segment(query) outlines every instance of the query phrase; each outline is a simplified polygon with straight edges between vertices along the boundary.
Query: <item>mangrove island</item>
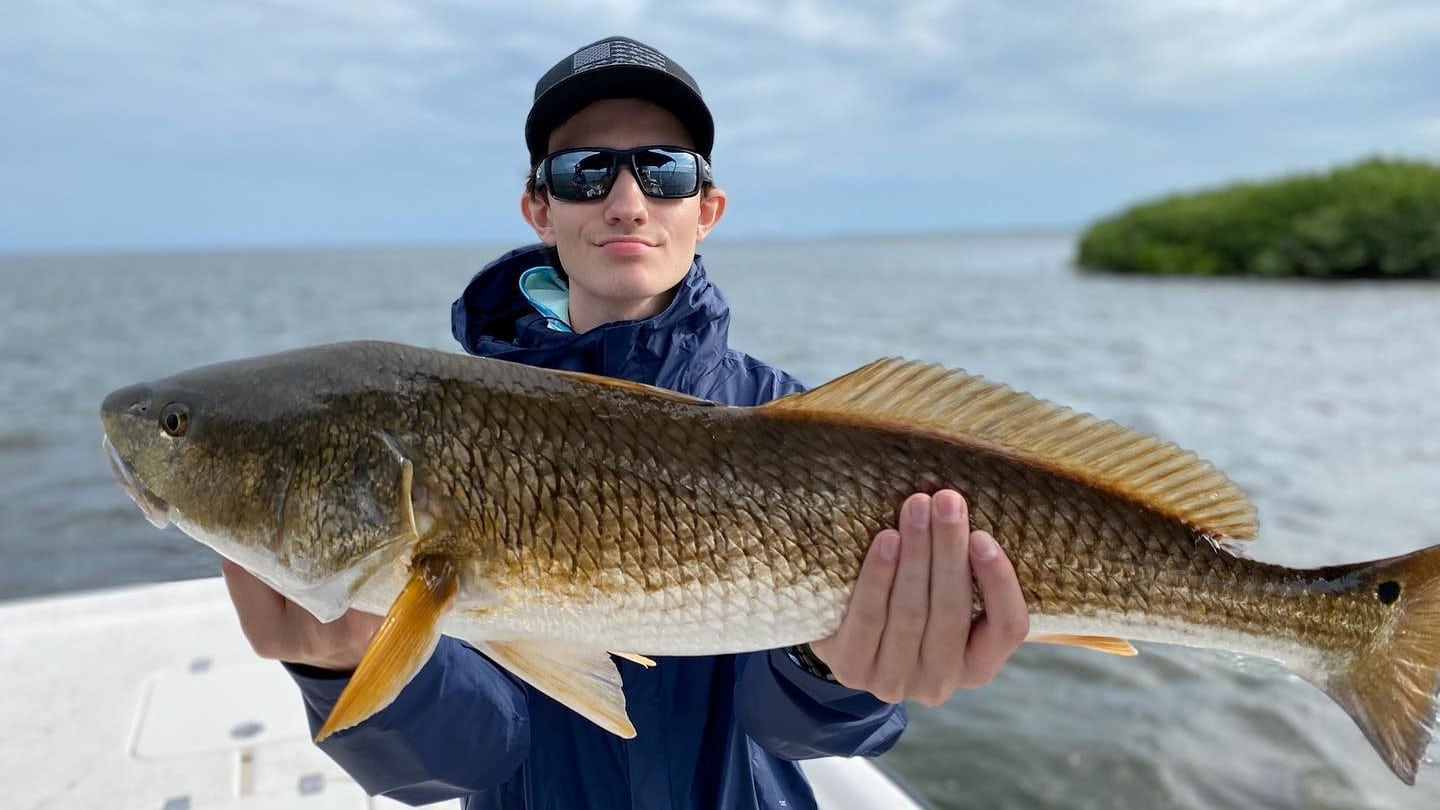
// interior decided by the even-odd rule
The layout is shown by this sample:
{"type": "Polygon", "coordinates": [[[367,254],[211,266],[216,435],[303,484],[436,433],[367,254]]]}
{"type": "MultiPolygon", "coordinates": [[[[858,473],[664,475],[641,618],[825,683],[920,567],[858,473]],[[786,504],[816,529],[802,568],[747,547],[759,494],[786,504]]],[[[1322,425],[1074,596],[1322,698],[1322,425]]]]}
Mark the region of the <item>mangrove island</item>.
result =
{"type": "Polygon", "coordinates": [[[1422,160],[1374,158],[1323,173],[1288,176],[1265,182],[1242,182],[1196,193],[1179,194],[1140,204],[1093,224],[1081,236],[1076,263],[1088,270],[1157,275],[1232,275],[1325,278],[1440,278],[1440,166],[1422,160]]]}

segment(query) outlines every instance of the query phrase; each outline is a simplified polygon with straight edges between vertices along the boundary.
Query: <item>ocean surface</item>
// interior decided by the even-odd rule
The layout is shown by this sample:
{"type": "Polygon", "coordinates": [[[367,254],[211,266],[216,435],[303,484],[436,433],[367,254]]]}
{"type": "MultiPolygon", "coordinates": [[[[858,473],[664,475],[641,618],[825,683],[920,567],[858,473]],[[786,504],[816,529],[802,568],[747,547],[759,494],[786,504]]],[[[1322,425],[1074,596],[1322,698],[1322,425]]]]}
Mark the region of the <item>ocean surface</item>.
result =
{"type": "MultiPolygon", "coordinates": [[[[1230,474],[1257,503],[1263,528],[1251,556],[1292,565],[1316,565],[1393,555],[1440,542],[1440,284],[1111,278],[1072,269],[1073,234],[1037,233],[705,245],[707,264],[733,305],[732,343],[817,384],[882,355],[895,355],[958,366],[1044,397],[1155,433],[1195,450],[1230,474]]],[[[156,532],[114,484],[100,449],[97,406],[110,389],[208,362],[334,340],[376,338],[450,349],[449,306],[473,272],[504,246],[0,258],[0,599],[14,599],[145,582],[217,575],[217,557],[172,528],[156,532]]],[[[1345,714],[1319,691],[1267,662],[1213,652],[1146,645],[1138,658],[1119,659],[1079,650],[1034,645],[1021,650],[993,684],[935,710],[913,709],[911,730],[882,762],[940,808],[1440,808],[1438,747],[1411,789],[1390,774],[1345,714]]]]}

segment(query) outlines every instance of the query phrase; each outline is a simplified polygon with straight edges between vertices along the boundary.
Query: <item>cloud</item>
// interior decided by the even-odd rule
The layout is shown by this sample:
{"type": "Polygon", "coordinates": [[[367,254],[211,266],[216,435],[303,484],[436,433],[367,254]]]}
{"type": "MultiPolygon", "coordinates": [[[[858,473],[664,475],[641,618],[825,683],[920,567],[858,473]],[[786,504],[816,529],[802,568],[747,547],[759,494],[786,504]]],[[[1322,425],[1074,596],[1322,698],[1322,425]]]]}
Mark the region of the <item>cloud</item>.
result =
{"type": "MultiPolygon", "coordinates": [[[[525,167],[519,132],[536,77],[573,47],[615,32],[633,35],[677,57],[701,82],[718,119],[717,166],[730,187],[767,200],[803,179],[854,184],[874,201],[915,194],[907,178],[921,165],[937,189],[1046,181],[1043,198],[1070,201],[1062,209],[1025,205],[989,216],[1075,221],[1138,191],[1344,160],[1370,151],[1434,151],[1432,78],[1440,73],[1440,19],[1429,0],[1179,0],[1163,3],[967,0],[900,3],[726,0],[679,4],[654,0],[539,0],[527,6],[447,0],[273,0],[180,6],[160,0],[20,0],[0,28],[0,90],[8,104],[0,157],[27,161],[26,171],[0,169],[0,181],[88,174],[95,204],[109,211],[147,177],[225,187],[227,175],[248,194],[268,176],[278,184],[344,184],[406,170],[434,196],[414,205],[468,204],[513,220],[513,188],[487,178],[516,176],[525,167]],[[481,200],[440,192],[461,181],[481,200]]],[[[0,221],[0,239],[66,211],[31,210],[0,221]]],[[[813,205],[827,223],[848,214],[823,199],[813,205]]],[[[888,203],[859,218],[884,225],[888,203]]],[[[216,218],[233,224],[230,239],[244,239],[239,216],[216,218]]],[[[489,214],[447,222],[489,222],[489,214]]]]}

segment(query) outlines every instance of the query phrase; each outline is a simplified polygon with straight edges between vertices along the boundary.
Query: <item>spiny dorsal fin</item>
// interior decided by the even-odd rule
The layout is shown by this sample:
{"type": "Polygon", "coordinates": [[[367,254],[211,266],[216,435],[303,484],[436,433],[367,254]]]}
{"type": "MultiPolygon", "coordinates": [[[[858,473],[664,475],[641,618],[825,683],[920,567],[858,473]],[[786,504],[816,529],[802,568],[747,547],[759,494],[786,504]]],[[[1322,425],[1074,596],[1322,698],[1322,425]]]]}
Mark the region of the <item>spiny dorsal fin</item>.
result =
{"type": "Polygon", "coordinates": [[[1248,540],[1258,533],[1253,506],[1233,482],[1194,453],[1126,427],[1047,402],[962,371],[886,357],[812,390],[770,402],[762,409],[835,414],[935,430],[960,438],[977,438],[1062,471],[1078,479],[1118,491],[1219,540],[1248,540]]]}
{"type": "Polygon", "coordinates": [[[588,384],[636,392],[687,405],[718,406],[718,403],[667,389],[642,383],[583,372],[564,370],[551,370],[547,372],[560,377],[565,377],[588,384]]]}

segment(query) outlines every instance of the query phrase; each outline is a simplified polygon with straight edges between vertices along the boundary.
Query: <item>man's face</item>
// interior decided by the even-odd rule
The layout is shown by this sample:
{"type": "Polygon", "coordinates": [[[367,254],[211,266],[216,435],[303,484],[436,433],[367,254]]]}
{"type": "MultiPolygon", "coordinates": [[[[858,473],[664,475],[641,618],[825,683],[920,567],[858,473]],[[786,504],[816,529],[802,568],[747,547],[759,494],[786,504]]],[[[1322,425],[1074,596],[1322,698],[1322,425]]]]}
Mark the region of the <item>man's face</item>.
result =
{"type": "MultiPolygon", "coordinates": [[[[614,320],[637,320],[659,313],[669,302],[669,293],[687,273],[697,244],[719,220],[724,208],[724,193],[714,188],[710,194],[678,199],[655,199],[643,195],[630,168],[621,169],[609,194],[602,199],[582,202],[555,200],[543,192],[538,199],[522,195],[522,210],[543,243],[555,247],[569,277],[572,327],[581,332],[614,320]]],[[[549,137],[548,152],[577,147],[632,148],[636,146],[666,144],[694,148],[693,140],[677,117],[658,105],[638,99],[606,99],[590,104],[555,130],[549,137]]]]}

